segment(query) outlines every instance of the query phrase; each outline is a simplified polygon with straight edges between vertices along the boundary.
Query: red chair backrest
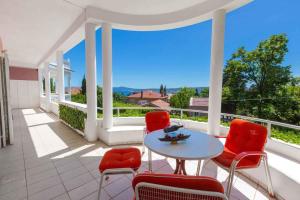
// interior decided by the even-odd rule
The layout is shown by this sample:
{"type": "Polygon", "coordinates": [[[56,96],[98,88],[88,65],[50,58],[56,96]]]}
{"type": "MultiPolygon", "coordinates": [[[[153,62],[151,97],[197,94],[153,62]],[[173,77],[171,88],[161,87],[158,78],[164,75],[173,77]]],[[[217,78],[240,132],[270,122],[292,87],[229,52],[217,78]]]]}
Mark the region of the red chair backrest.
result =
{"type": "Polygon", "coordinates": [[[163,129],[169,126],[170,126],[170,117],[168,112],[164,111],[152,111],[154,112],[150,112],[146,113],[145,119],[146,123],[146,128],[147,132],[150,132],[155,131],[161,129],[163,129]]]}
{"type": "Polygon", "coordinates": [[[211,200],[219,200],[224,199],[217,196],[207,193],[197,194],[197,195],[187,191],[183,192],[178,192],[179,190],[175,190],[171,191],[161,186],[166,186],[176,188],[187,189],[201,191],[211,192],[215,192],[223,194],[224,190],[222,184],[216,180],[212,178],[203,176],[189,176],[170,174],[156,174],[144,173],[138,175],[134,178],[132,182],[132,186],[134,190],[138,189],[138,193],[139,199],[144,200],[154,200],[152,199],[161,200],[191,200],[189,199],[198,200],[202,199],[211,200]],[[144,183],[157,185],[157,187],[149,186],[138,187],[138,185],[144,183]]]}
{"type": "MultiPolygon", "coordinates": [[[[244,120],[238,119],[234,119],[231,123],[229,133],[226,140],[225,145],[226,148],[235,153],[238,154],[242,152],[249,151],[263,151],[266,142],[267,136],[267,130],[264,126],[257,124],[244,120]]],[[[253,156],[246,158],[256,163],[260,162],[260,156],[253,156]]]]}
{"type": "Polygon", "coordinates": [[[167,186],[174,187],[189,189],[207,191],[215,192],[224,193],[224,190],[222,184],[216,180],[210,177],[202,176],[187,176],[183,175],[167,174],[159,174],[143,173],[138,175],[133,179],[132,184],[132,185],[135,190],[136,185],[139,183],[149,183],[167,186]]]}

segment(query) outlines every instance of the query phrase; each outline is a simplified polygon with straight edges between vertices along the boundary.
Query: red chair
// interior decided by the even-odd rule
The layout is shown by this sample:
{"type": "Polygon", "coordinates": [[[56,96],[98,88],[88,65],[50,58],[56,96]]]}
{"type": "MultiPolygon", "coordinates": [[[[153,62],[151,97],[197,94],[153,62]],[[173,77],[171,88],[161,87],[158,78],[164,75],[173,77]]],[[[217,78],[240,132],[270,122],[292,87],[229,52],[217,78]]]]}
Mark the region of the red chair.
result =
{"type": "Polygon", "coordinates": [[[163,129],[169,126],[170,126],[170,117],[168,112],[166,111],[152,111],[154,112],[150,112],[146,113],[145,119],[146,123],[145,133],[147,134],[153,131],[160,130],[158,129],[163,129]]]}
{"type": "Polygon", "coordinates": [[[243,169],[257,168],[260,164],[260,161],[263,160],[265,167],[265,171],[267,179],[269,194],[274,197],[273,191],[269,168],[267,159],[267,155],[264,151],[264,147],[267,140],[267,130],[264,126],[243,120],[239,119],[234,119],[231,123],[229,132],[227,136],[225,144],[223,153],[219,156],[212,159],[213,161],[221,167],[229,171],[229,176],[227,186],[226,194],[229,198],[231,190],[235,171],[243,169]]]}
{"type": "MultiPolygon", "coordinates": [[[[164,111],[154,111],[146,113],[145,120],[146,126],[144,131],[144,135],[143,137],[145,138],[146,135],[154,131],[166,128],[166,127],[170,126],[170,116],[168,112],[164,111]]],[[[149,171],[153,170],[152,169],[151,162],[152,159],[151,152],[149,149],[148,153],[149,165],[149,171]]],[[[144,140],[143,141],[143,147],[142,152],[144,155],[145,149],[144,140]]]]}
{"type": "Polygon", "coordinates": [[[131,147],[127,148],[120,148],[112,149],[106,152],[101,160],[99,165],[100,177],[100,181],[98,195],[98,199],[100,199],[102,185],[103,181],[103,177],[108,175],[125,174],[132,174],[134,177],[141,164],[141,155],[139,149],[131,147]]]}
{"type": "Polygon", "coordinates": [[[140,200],[179,200],[227,200],[222,184],[216,180],[212,178],[203,176],[191,176],[164,174],[158,174],[144,173],[136,176],[133,180],[132,185],[135,192],[135,198],[133,199],[140,200]]]}

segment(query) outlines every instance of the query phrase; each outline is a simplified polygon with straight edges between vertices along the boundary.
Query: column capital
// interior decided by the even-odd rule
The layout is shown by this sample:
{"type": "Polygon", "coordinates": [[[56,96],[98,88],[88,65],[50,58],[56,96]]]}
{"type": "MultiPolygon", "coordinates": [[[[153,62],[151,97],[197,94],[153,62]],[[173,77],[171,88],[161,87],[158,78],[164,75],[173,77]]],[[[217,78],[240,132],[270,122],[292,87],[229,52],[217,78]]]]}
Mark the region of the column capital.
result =
{"type": "Polygon", "coordinates": [[[104,28],[112,28],[112,25],[111,24],[107,22],[104,22],[100,25],[104,28]]]}
{"type": "Polygon", "coordinates": [[[85,28],[87,31],[87,28],[94,28],[95,29],[97,25],[98,24],[96,24],[92,22],[86,22],[85,24],[85,28]]]}
{"type": "Polygon", "coordinates": [[[61,55],[62,54],[63,56],[64,51],[62,50],[57,50],[56,52],[56,56],[61,55]]]}
{"type": "Polygon", "coordinates": [[[49,61],[45,61],[44,63],[44,67],[49,67],[50,63],[49,61]]]}
{"type": "Polygon", "coordinates": [[[218,9],[220,10],[215,10],[213,13],[213,17],[220,15],[225,15],[226,14],[226,10],[224,9],[218,9]]]}

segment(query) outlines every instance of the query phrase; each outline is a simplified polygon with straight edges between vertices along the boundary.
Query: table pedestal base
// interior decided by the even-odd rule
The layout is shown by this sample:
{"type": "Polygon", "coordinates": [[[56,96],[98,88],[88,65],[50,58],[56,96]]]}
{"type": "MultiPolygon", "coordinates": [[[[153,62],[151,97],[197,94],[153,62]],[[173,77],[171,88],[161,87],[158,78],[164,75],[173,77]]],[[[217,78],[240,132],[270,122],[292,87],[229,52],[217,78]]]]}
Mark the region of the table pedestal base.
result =
{"type": "Polygon", "coordinates": [[[176,168],[174,172],[174,174],[180,174],[187,175],[185,168],[185,160],[182,160],[176,159],[176,168]]]}

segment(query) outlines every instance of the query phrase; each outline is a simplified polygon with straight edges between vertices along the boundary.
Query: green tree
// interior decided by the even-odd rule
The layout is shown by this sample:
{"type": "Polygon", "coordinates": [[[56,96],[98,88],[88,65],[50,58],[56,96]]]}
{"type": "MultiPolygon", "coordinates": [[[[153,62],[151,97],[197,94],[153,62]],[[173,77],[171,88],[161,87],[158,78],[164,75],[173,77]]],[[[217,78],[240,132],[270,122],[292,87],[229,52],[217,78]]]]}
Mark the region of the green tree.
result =
{"type": "Polygon", "coordinates": [[[247,71],[247,66],[243,63],[240,61],[239,56],[244,54],[245,52],[244,48],[240,48],[232,55],[231,59],[228,60],[224,69],[223,80],[223,102],[229,109],[230,107],[230,112],[236,113],[240,101],[246,98],[245,93],[246,95],[247,74],[246,69],[247,71]]]}
{"type": "Polygon", "coordinates": [[[164,88],[162,83],[160,86],[160,93],[162,97],[164,93],[164,88]]]}
{"type": "Polygon", "coordinates": [[[113,93],[113,101],[116,102],[121,102],[125,103],[127,99],[127,97],[120,93],[115,93],[117,92],[113,93]]]}
{"type": "Polygon", "coordinates": [[[209,88],[208,87],[206,88],[202,88],[202,89],[198,96],[203,97],[209,97],[209,88]]]}
{"type": "Polygon", "coordinates": [[[282,63],[286,54],[288,51],[287,46],[288,40],[285,34],[280,34],[278,35],[273,35],[268,39],[259,43],[259,45],[253,51],[248,51],[243,47],[239,48],[228,61],[224,70],[224,80],[223,84],[226,89],[226,97],[223,92],[223,98],[230,101],[237,102],[233,104],[240,109],[239,107],[243,107],[245,114],[249,113],[262,118],[268,118],[270,111],[270,102],[265,99],[270,99],[277,95],[279,90],[291,81],[291,75],[290,66],[283,66],[282,63]],[[244,99],[255,99],[255,101],[245,103],[239,100],[244,99]]]}
{"type": "Polygon", "coordinates": [[[167,89],[165,84],[163,91],[163,96],[167,96],[167,89]]]}
{"type": "Polygon", "coordinates": [[[185,88],[182,88],[174,95],[170,98],[170,104],[172,107],[179,108],[188,108],[189,106],[190,98],[194,96],[195,96],[195,89],[191,88],[183,87],[185,88]]]}
{"type": "Polygon", "coordinates": [[[300,79],[298,78],[293,78],[291,82],[277,91],[276,98],[272,99],[272,110],[271,114],[273,115],[272,118],[278,121],[286,122],[298,125],[300,125],[300,79]]]}
{"type": "Polygon", "coordinates": [[[103,103],[102,88],[99,86],[97,86],[97,107],[103,108],[101,107],[103,107],[103,103]]]}
{"type": "MultiPolygon", "coordinates": [[[[72,95],[71,97],[71,101],[79,103],[86,104],[86,95],[85,95],[81,93],[80,94],[72,95]]],[[[113,93],[113,99],[114,103],[124,104],[125,103],[127,98],[123,95],[119,93],[113,93]]],[[[97,86],[97,107],[102,107],[103,105],[102,92],[102,88],[99,86],[97,86]]]]}
{"type": "Polygon", "coordinates": [[[197,87],[195,90],[195,96],[199,96],[199,92],[197,87]]]}
{"type": "Polygon", "coordinates": [[[55,83],[53,79],[54,78],[50,78],[50,87],[51,93],[55,93],[55,83]]]}
{"type": "Polygon", "coordinates": [[[80,93],[79,94],[71,95],[71,101],[74,102],[81,103],[82,104],[86,104],[86,96],[80,93]]]}
{"type": "Polygon", "coordinates": [[[86,79],[84,74],[82,81],[81,88],[81,93],[84,95],[86,95],[86,79]]]}
{"type": "Polygon", "coordinates": [[[44,77],[42,81],[43,87],[43,92],[45,92],[45,79],[44,77]]]}

